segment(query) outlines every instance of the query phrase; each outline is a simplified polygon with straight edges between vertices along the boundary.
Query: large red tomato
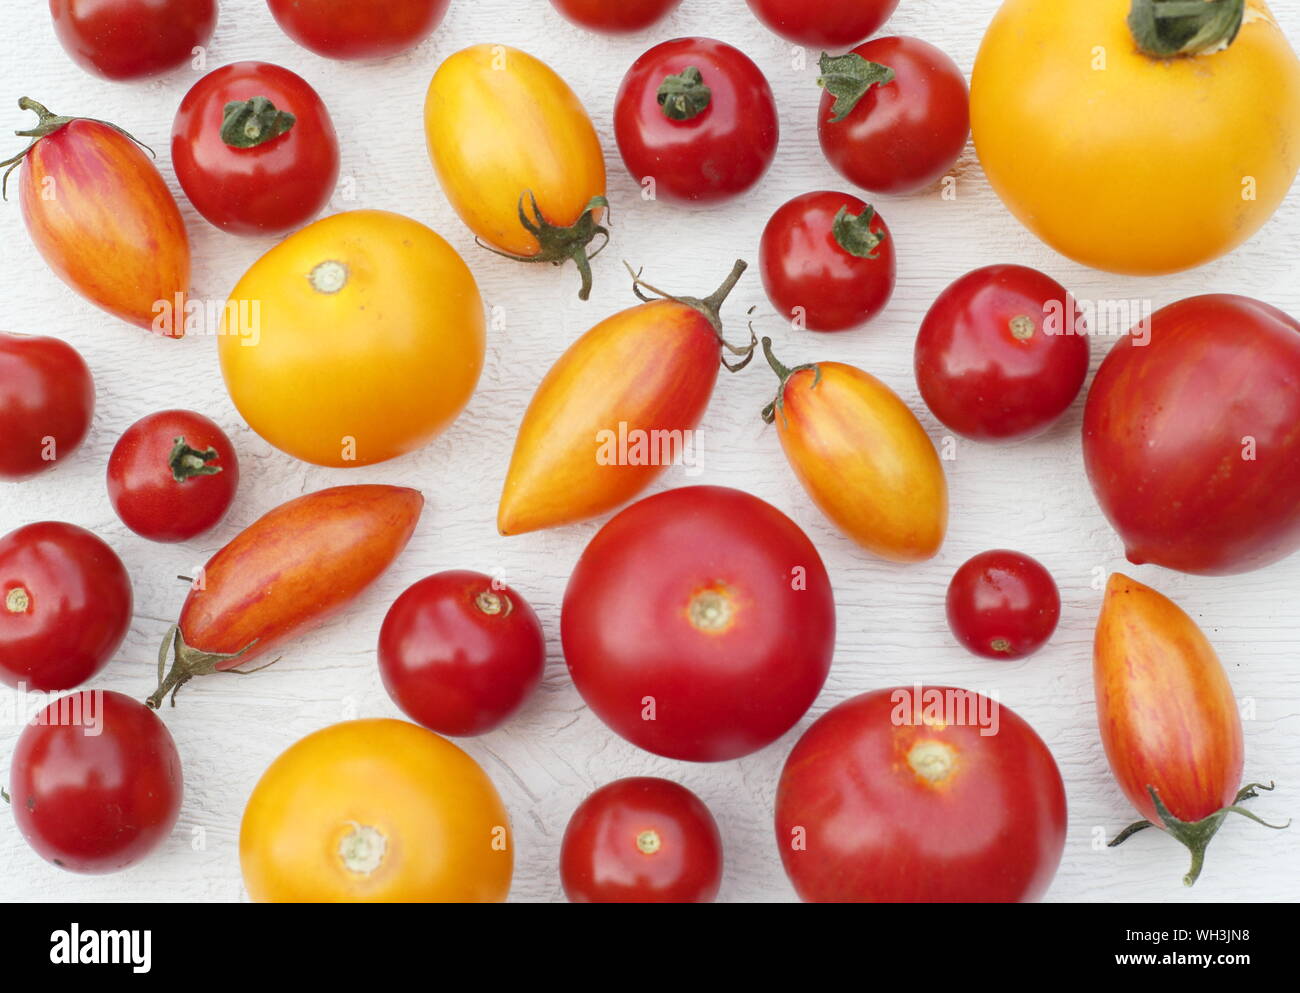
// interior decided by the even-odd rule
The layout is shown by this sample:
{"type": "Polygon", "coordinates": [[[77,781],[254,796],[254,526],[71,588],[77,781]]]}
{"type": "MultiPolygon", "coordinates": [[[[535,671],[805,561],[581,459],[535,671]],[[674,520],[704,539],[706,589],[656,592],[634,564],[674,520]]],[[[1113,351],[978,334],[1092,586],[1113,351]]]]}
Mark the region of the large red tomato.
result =
{"type": "Polygon", "coordinates": [[[551,0],[552,5],[569,21],[593,31],[612,34],[635,32],[649,27],[660,20],[679,5],[682,0],[551,0]]]}
{"type": "Polygon", "coordinates": [[[853,45],[876,32],[894,12],[900,0],[746,0],[755,16],[774,32],[794,44],[826,49],[842,49],[853,45]]]}
{"type": "Polygon", "coordinates": [[[71,346],[57,338],[0,332],[0,481],[15,481],[37,474],[78,449],[91,424],[95,396],[92,376],[82,356],[71,346]]]}
{"type": "Polygon", "coordinates": [[[217,0],[49,0],[56,35],[64,48],[76,63],[89,72],[111,80],[134,80],[154,76],[182,66],[194,58],[195,49],[207,45],[217,22],[217,0]]]}
{"type": "Polygon", "coordinates": [[[282,30],[297,43],[321,56],[346,60],[378,59],[401,53],[417,46],[440,24],[451,0],[268,0],[270,11],[282,30]]]}

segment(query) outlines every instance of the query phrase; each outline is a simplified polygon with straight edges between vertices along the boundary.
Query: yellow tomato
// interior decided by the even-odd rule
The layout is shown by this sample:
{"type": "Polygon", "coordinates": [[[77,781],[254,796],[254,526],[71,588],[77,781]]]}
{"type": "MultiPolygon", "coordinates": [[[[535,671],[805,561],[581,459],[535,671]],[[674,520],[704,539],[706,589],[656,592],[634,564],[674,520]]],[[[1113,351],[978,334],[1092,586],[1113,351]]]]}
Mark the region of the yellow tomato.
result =
{"type": "MultiPolygon", "coordinates": [[[[1143,275],[1180,271],[1221,256],[1249,238],[1281,204],[1300,166],[1300,63],[1265,4],[1248,0],[1239,34],[1226,48],[1212,30],[1204,53],[1155,57],[1139,46],[1127,22],[1131,0],[1006,0],[986,33],[972,74],[972,127],[975,146],[991,184],[1015,216],[1052,247],[1083,264],[1114,272],[1143,275]]],[[[1206,18],[1222,6],[1204,4],[1206,18]]]]}
{"type": "Polygon", "coordinates": [[[420,448],[451,423],[468,402],[481,372],[485,348],[484,308],[473,275],[452,247],[428,227],[395,213],[367,210],[338,214],[316,222],[288,237],[253,264],[232,292],[218,342],[222,370],[232,401],[251,427],[271,444],[304,461],[335,467],[369,465],[420,448]]]}
{"type": "Polygon", "coordinates": [[[249,896],[256,902],[500,902],[508,895],[513,869],[513,851],[507,813],[487,775],[463,750],[432,732],[401,720],[373,719],[339,723],[304,737],[275,760],[258,782],[245,810],[240,835],[240,861],[249,896]]]}

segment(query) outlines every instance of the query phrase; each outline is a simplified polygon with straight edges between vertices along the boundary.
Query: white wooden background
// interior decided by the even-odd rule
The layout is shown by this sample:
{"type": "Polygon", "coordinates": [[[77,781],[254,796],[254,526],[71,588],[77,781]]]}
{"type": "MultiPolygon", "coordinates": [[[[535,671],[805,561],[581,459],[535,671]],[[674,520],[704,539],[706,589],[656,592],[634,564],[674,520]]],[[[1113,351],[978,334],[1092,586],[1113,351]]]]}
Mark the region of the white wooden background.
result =
{"type": "MultiPolygon", "coordinates": [[[[670,469],[659,487],[705,482],[744,487],[786,511],[808,531],[830,568],[839,610],[839,638],[831,676],[810,714],[777,744],[737,762],[701,766],[657,758],[618,739],[587,710],[569,681],[558,645],[559,606],[570,567],[599,523],[506,539],[495,534],[495,506],[518,420],[543,371],[590,324],[634,302],[620,258],[645,266],[646,279],[678,293],[708,293],[739,255],[755,263],[760,232],[771,211],[792,196],[817,188],[849,188],[823,160],[815,136],[816,52],[796,52],[753,20],[743,0],[687,0],[667,21],[640,35],[612,40],[571,27],[543,0],[454,0],[445,24],[416,51],[380,64],[336,64],[299,48],[280,32],[261,0],[224,0],[207,68],[242,59],[268,59],[303,74],[325,98],[342,141],[342,186],[330,209],[383,208],[411,215],[448,237],[472,266],[488,306],[503,308],[506,328],[490,334],[486,369],[471,405],[450,430],[421,452],[385,465],[340,471],[307,466],[271,448],[244,425],[225,394],[211,337],[161,340],[114,321],[67,290],[46,268],[24,234],[17,202],[0,205],[0,326],[64,337],[81,350],[96,374],[98,409],[88,441],[76,456],[34,482],[0,485],[0,534],[34,519],[66,519],[97,531],[119,551],[135,582],[136,612],[126,644],[96,684],[143,698],[152,688],[157,645],[187,592],[178,580],[266,510],[301,493],[341,483],[386,482],[420,487],[428,504],[414,539],[395,567],[340,620],[296,644],[279,665],[252,678],[210,678],[190,685],[164,714],[185,761],[186,795],[179,825],[161,851],[133,869],[107,877],[73,876],[39,860],[0,811],[0,900],[244,900],[236,844],[242,808],[262,769],[308,731],[354,716],[397,715],[375,672],[376,633],[389,603],[414,580],[438,570],[468,567],[504,576],[532,601],[549,633],[549,662],[543,688],[508,728],[462,743],[494,779],[512,815],[517,853],[513,900],[560,901],[557,849],[570,812],[591,789],[623,775],[665,775],[694,789],[715,812],[726,846],[724,901],[793,900],[780,866],[770,818],[778,773],[799,732],[831,705],[868,689],[923,680],[998,692],[1050,745],[1066,781],[1071,819],[1066,851],[1048,900],[1289,900],[1300,896],[1300,827],[1277,833],[1236,818],[1225,824],[1194,890],[1181,886],[1187,855],[1160,832],[1143,832],[1115,851],[1097,847],[1135,816],[1109,775],[1095,726],[1089,656],[1102,572],[1120,567],[1175,598],[1206,630],[1247,707],[1245,776],[1280,783],[1255,809],[1274,818],[1300,814],[1300,556],[1243,577],[1212,579],[1128,566],[1083,477],[1078,442],[1081,400],[1046,437],[1006,448],[962,443],[948,469],[952,503],[950,534],[937,559],[905,568],[870,559],[818,517],[786,466],[775,435],[758,417],[776,382],[760,361],[741,376],[723,376],[703,425],[701,470],[670,469]],[[468,44],[488,41],[520,46],[551,63],[569,82],[591,112],[607,155],[614,223],[612,248],[597,261],[594,297],[579,303],[575,271],[517,265],[480,251],[447,204],[425,155],[421,110],[426,84],[442,58],[468,44]],[[610,115],[621,74],[653,42],[693,33],[717,37],[748,51],[773,82],[783,130],[776,165],[742,202],[702,211],[643,201],[617,155],[610,115]],[[242,462],[242,486],[229,518],[212,534],[183,546],[154,545],[126,531],[107,503],[103,471],[115,438],[138,417],[165,407],[191,407],[212,416],[232,435],[242,462]],[[947,633],[942,599],[951,572],[972,553],[1003,545],[1039,556],[1060,583],[1064,614],[1052,643],[1027,661],[999,664],[968,656],[947,633]]],[[[957,197],[875,198],[897,240],[899,284],[890,308],[868,329],[845,335],[796,335],[780,326],[752,268],[723,312],[740,339],[746,309],[757,304],[760,331],[776,336],[784,362],[841,358],[878,374],[908,401],[936,440],[944,431],[920,403],[911,370],[913,334],[930,302],[949,281],[977,265],[1013,261],[1044,269],[1082,298],[1137,298],[1157,306],[1202,291],[1244,292],[1300,314],[1295,248],[1300,194],[1294,193],[1263,231],[1231,257],[1182,276],[1146,280],[1093,273],[1047,250],[1015,222],[990,192],[969,146],[956,168],[957,197]]],[[[24,93],[60,112],[114,120],[153,146],[191,229],[196,296],[222,299],[246,267],[273,242],[225,235],[205,223],[180,195],[167,154],[172,113],[199,71],[184,68],[159,81],[116,85],[84,75],[57,46],[43,0],[24,0],[0,38],[0,126],[30,127],[14,103],[24,93]]],[[[921,36],[947,50],[968,73],[996,0],[904,0],[886,31],[921,36]]],[[[1274,0],[1275,15],[1300,42],[1300,0],[1274,0]]],[[[19,726],[0,726],[3,781],[19,726]]],[[[1113,339],[1094,340],[1095,364],[1113,339]]]]}

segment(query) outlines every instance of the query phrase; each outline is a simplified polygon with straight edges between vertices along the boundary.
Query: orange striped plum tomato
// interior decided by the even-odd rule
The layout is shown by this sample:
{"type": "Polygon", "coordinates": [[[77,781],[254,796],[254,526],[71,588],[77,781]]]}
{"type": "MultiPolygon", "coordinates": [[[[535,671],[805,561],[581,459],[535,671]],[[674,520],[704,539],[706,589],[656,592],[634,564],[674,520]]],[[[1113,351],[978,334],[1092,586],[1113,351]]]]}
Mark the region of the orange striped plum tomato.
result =
{"type": "Polygon", "coordinates": [[[16,133],[33,140],[23,152],[1,164],[6,184],[10,173],[21,165],[18,183],[22,215],[31,239],[47,264],[66,284],[101,309],[140,328],[171,337],[184,336],[185,295],[189,288],[191,258],[188,237],[177,204],[161,175],[134,138],[112,124],[92,119],[56,115],[26,96],[19,101],[20,108],[34,111],[40,119],[34,128],[16,133]]]}
{"type": "Polygon", "coordinates": [[[557,264],[572,260],[582,276],[580,298],[588,299],[592,278],[589,261],[608,241],[608,231],[599,223],[607,204],[605,163],[597,135],[584,107],[568,85],[547,64],[520,50],[501,45],[481,44],[458,51],[443,62],[428,86],[424,114],[428,152],[440,182],[453,208],[485,247],[518,261],[557,264]],[[590,245],[598,236],[601,240],[593,252],[590,245]]]}
{"type": "Polygon", "coordinates": [[[707,298],[670,297],[635,278],[634,289],[644,302],[603,320],[574,342],[542,379],[521,422],[499,505],[497,530],[506,536],[587,520],[614,509],[637,496],[675,460],[692,457],[694,434],[714,389],[720,365],[736,372],[748,362],[754,346],[736,347],[724,341],[719,309],[747,266],[738,260],[722,286],[707,298]],[[644,287],[662,298],[649,300],[641,291],[644,287]],[[740,357],[734,362],[724,358],[724,350],[740,357]]]}
{"type": "Polygon", "coordinates": [[[361,209],[331,216],[305,227],[269,250],[240,278],[225,309],[218,343],[222,372],[233,402],[252,428],[274,446],[304,461],[331,467],[363,466],[385,461],[420,448],[452,423],[467,403],[478,381],[486,351],[483,305],[473,275],[454,249],[430,228],[399,214],[361,209]]]}
{"type": "Polygon", "coordinates": [[[853,366],[835,362],[822,362],[787,368],[773,355],[770,338],[763,338],[764,352],[781,381],[776,398],[762,413],[767,423],[775,423],[784,452],[798,479],[820,510],[845,534],[868,551],[891,561],[906,563],[930,559],[938,552],[946,532],[948,513],[947,482],[932,440],[907,405],[879,379],[853,366]]]}
{"type": "Polygon", "coordinates": [[[240,834],[240,861],[246,890],[255,902],[501,902],[508,896],[513,870],[513,845],[507,811],[490,779],[469,755],[439,735],[410,723],[391,719],[369,719],[338,723],[300,739],[271,764],[255,787],[244,812],[240,834]]]}

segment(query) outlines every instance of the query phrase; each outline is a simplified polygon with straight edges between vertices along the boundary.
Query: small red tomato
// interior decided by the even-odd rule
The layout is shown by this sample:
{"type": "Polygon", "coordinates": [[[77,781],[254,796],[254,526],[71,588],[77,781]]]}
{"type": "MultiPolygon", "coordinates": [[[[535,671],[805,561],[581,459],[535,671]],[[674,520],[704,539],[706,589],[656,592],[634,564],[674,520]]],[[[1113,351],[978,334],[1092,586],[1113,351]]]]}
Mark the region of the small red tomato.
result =
{"type": "Polygon", "coordinates": [[[410,718],[439,733],[456,736],[480,735],[496,728],[517,712],[541,681],[545,660],[545,637],[535,612],[521,595],[481,573],[456,569],[429,576],[408,588],[390,607],[380,631],[378,653],[379,671],[388,694],[410,718]]]}
{"type": "Polygon", "coordinates": [[[705,804],[691,791],[664,778],[634,777],[615,781],[593,792],[574,812],[562,841],[560,873],[567,899],[576,903],[694,903],[714,901],[720,886],[723,863],[721,839],[714,819],[705,804]]]}
{"type": "Polygon", "coordinates": [[[1088,371],[1090,356],[1088,333],[1076,301],[1060,284],[1038,271],[1019,265],[994,265],[971,271],[942,291],[922,322],[915,344],[915,372],[922,397],[937,418],[956,433],[975,440],[996,441],[1027,438],[1043,432],[1063,414],[1078,395],[1088,371]]]}
{"type": "Polygon", "coordinates": [[[94,383],[83,357],[71,346],[57,338],[0,332],[0,481],[16,481],[39,473],[76,450],[87,435],[94,409],[94,383]]]}
{"type": "Polygon", "coordinates": [[[0,682],[37,691],[56,691],[76,687],[100,671],[120,646],[129,627],[133,603],[132,587],[126,569],[114,551],[96,535],[76,525],[58,522],[42,522],[26,525],[0,538],[0,682]]]}
{"type": "Polygon", "coordinates": [[[761,71],[744,53],[722,42],[698,37],[674,39],[655,46],[637,59],[623,79],[615,103],[615,136],[625,165],[636,180],[652,190],[655,197],[673,202],[705,204],[731,199],[754,186],[766,172],[776,153],[780,127],[772,91],[761,71]]]}
{"type": "Polygon", "coordinates": [[[133,424],[118,440],[108,461],[107,480],[109,500],[121,520],[138,535],[158,542],[180,542],[210,531],[223,518],[235,495],[239,479],[238,463],[231,441],[215,423],[199,413],[183,410],[168,410],[149,415],[133,424]]]}
{"type": "Polygon", "coordinates": [[[48,705],[20,735],[12,759],[10,794],[15,821],[26,840],[41,857],[68,871],[93,874],[115,872],[140,861],[168,837],[178,818],[184,790],[180,757],[165,724],[144,705],[120,693],[88,690],[62,697],[48,705]]]}
{"type": "Polygon", "coordinates": [[[74,61],[86,71],[110,80],[137,80],[161,74],[184,65],[194,57],[196,48],[208,45],[217,21],[217,0],[50,0],[49,6],[58,40],[74,61]]]}
{"type": "Polygon", "coordinates": [[[776,34],[793,43],[818,48],[842,49],[853,45],[875,33],[894,12],[900,0],[746,0],[755,16],[776,34]]]}
{"type": "Polygon", "coordinates": [[[1060,601],[1057,587],[1049,571],[1032,557],[1011,550],[1000,549],[983,552],[973,557],[956,570],[947,590],[946,607],[949,626],[958,641],[974,654],[994,659],[1019,659],[1036,652],[1052,635],[1059,619],[1060,601]]]}
{"type": "Polygon", "coordinates": [[[186,94],[176,114],[172,131],[172,158],[178,181],[197,210],[212,224],[233,234],[280,234],[294,229],[313,219],[327,203],[335,187],[339,168],[338,142],[328,111],[314,89],[297,74],[274,64],[248,61],[224,66],[202,77],[186,94]]]}
{"type": "Polygon", "coordinates": [[[839,331],[859,327],[881,312],[893,293],[896,270],[895,253],[888,226],[872,207],[852,195],[835,192],[813,192],[796,197],[779,208],[767,223],[760,244],[760,266],[766,294],[781,315],[791,319],[796,326],[815,331],[839,331]]]}
{"type": "Polygon", "coordinates": [[[883,37],[862,44],[848,54],[836,57],[822,54],[820,80],[825,88],[819,111],[819,139],[828,161],[850,181],[873,192],[899,194],[917,191],[935,183],[948,172],[964,148],[970,131],[968,86],[959,68],[944,52],[926,42],[910,37],[883,37]]]}
{"type": "Polygon", "coordinates": [[[681,0],[551,0],[552,5],[569,21],[592,31],[611,34],[628,33],[642,30],[656,23],[677,7],[681,0]]]}
{"type": "Polygon", "coordinates": [[[422,42],[441,23],[451,0],[267,0],[270,11],[282,30],[298,44],[323,57],[346,60],[359,60],[384,58],[410,50],[422,42]]]}

